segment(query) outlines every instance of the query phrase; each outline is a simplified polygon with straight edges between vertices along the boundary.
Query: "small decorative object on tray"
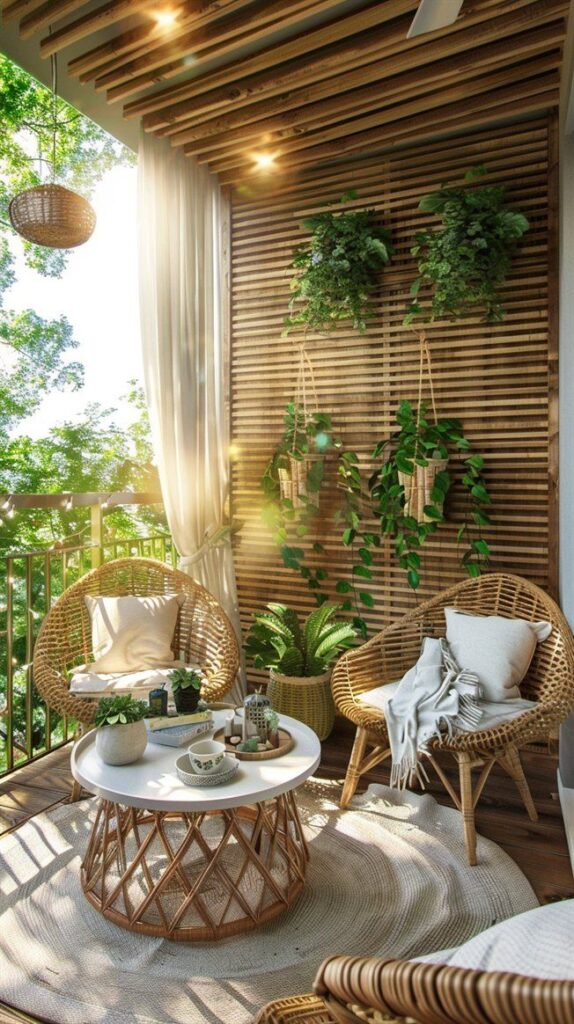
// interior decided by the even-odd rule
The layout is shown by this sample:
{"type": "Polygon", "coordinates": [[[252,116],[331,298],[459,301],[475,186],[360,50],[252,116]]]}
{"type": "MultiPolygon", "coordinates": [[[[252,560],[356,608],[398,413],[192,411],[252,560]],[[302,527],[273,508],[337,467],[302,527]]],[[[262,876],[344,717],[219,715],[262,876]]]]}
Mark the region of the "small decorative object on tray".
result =
{"type": "MultiPolygon", "coordinates": [[[[268,697],[263,694],[260,688],[253,693],[249,694],[243,699],[244,715],[245,722],[249,721],[254,727],[261,741],[265,742],[267,738],[267,724],[265,716],[266,709],[271,708],[271,702],[268,697]]],[[[244,740],[250,737],[244,736],[244,740]]]]}
{"type": "Polygon", "coordinates": [[[279,716],[277,712],[270,707],[265,710],[265,717],[267,728],[267,741],[271,746],[275,748],[279,746],[279,716]]]}
{"type": "Polygon", "coordinates": [[[229,783],[234,777],[239,767],[239,764],[236,758],[229,755],[225,756],[218,772],[213,774],[199,774],[195,772],[190,760],[190,755],[187,753],[179,756],[176,760],[176,771],[179,778],[185,785],[192,786],[215,786],[229,783]]]}
{"type": "Polygon", "coordinates": [[[225,735],[225,729],[219,729],[214,735],[214,741],[225,742],[226,750],[235,753],[238,760],[262,760],[275,758],[287,753],[294,747],[294,741],[291,735],[286,729],[279,727],[277,731],[277,743],[275,747],[269,738],[264,744],[255,736],[241,741],[235,735],[228,739],[225,735]]]}

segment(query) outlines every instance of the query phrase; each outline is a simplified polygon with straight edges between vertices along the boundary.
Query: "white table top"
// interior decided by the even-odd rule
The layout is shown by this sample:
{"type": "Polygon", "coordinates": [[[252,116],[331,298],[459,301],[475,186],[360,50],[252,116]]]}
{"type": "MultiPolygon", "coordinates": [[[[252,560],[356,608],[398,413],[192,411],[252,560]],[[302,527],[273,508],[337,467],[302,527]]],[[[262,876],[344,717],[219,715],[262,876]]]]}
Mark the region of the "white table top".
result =
{"type": "MultiPolygon", "coordinates": [[[[74,778],[89,792],[119,804],[154,810],[199,812],[248,805],[270,799],[299,786],[315,771],[320,762],[321,748],[317,735],[306,725],[287,716],[280,716],[280,723],[292,734],[295,744],[291,751],[278,758],[260,761],[241,761],[237,773],[230,783],[212,787],[189,787],[178,778],[175,768],[175,760],[187,751],[187,747],[173,748],[149,742],[142,757],[131,765],[113,766],[104,764],[95,752],[95,730],[90,731],[76,742],[72,751],[71,768],[74,778]]],[[[225,712],[214,712],[214,729],[221,728],[224,722],[225,712]]]]}

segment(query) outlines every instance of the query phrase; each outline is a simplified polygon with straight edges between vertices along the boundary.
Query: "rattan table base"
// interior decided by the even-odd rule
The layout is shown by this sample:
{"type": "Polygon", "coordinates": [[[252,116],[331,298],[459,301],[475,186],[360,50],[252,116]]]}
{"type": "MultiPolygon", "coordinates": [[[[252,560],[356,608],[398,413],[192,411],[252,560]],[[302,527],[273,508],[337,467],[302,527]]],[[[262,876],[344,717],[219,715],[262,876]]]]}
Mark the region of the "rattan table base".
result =
{"type": "Polygon", "coordinates": [[[90,903],[108,919],[129,930],[179,941],[218,939],[257,927],[286,910],[303,890],[308,852],[292,791],[268,801],[250,806],[201,813],[149,811],[101,800],[81,870],[82,887],[90,903]]]}

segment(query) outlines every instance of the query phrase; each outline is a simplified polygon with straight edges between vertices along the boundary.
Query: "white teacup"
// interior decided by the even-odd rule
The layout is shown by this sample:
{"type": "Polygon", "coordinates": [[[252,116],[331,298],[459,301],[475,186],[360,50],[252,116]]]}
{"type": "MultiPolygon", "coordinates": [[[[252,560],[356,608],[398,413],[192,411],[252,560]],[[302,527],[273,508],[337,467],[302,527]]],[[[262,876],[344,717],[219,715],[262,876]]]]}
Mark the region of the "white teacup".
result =
{"type": "Polygon", "coordinates": [[[220,771],[225,753],[225,747],[223,743],[209,739],[205,739],[192,744],[188,749],[188,753],[193,770],[203,775],[213,774],[220,771]]]}

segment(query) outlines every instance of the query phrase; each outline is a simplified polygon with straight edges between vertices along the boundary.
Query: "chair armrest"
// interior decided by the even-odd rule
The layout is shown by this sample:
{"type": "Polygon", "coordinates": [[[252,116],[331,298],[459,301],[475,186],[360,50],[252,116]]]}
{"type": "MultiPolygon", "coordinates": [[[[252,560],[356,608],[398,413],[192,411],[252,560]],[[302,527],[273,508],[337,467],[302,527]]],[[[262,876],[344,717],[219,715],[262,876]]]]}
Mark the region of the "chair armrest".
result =
{"type": "Polygon", "coordinates": [[[84,725],[91,725],[94,721],[97,702],[95,699],[89,699],[70,693],[68,676],[57,669],[38,643],[34,652],[33,667],[33,674],[34,684],[38,692],[48,706],[63,716],[77,720],[84,725]]]}
{"type": "Polygon", "coordinates": [[[336,956],[328,958],[321,966],[313,984],[317,995],[325,999],[334,1017],[340,1021],[365,1022],[364,1008],[394,1017],[410,1017],[420,1024],[460,1024],[461,1020],[472,1020],[474,1024],[513,1024],[528,1020],[528,1024],[546,1024],[550,1021],[574,1021],[574,981],[545,980],[507,973],[466,969],[440,964],[376,958],[336,956]]]}
{"type": "Polygon", "coordinates": [[[423,623],[416,619],[402,619],[387,627],[361,646],[348,652],[339,659],[333,671],[331,683],[335,704],[339,711],[359,726],[366,728],[385,722],[383,712],[358,701],[360,695],[376,687],[400,680],[407,670],[415,664],[419,656],[423,637],[423,623]]]}

